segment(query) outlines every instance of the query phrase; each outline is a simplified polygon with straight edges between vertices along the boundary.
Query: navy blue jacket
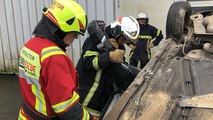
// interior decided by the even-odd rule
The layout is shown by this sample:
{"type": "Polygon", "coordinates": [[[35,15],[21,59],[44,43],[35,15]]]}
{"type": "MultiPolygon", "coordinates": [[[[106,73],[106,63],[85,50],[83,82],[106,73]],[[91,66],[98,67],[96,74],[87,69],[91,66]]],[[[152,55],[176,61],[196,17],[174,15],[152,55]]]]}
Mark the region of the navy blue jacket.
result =
{"type": "Polygon", "coordinates": [[[151,25],[147,24],[145,25],[140,25],[140,32],[138,40],[136,43],[136,49],[135,49],[132,57],[136,56],[140,56],[141,60],[147,60],[151,58],[149,58],[151,54],[151,53],[149,49],[147,49],[147,44],[151,43],[151,40],[155,38],[156,39],[152,41],[154,42],[152,42],[154,46],[157,46],[163,38],[163,36],[161,30],[158,29],[151,25]]]}

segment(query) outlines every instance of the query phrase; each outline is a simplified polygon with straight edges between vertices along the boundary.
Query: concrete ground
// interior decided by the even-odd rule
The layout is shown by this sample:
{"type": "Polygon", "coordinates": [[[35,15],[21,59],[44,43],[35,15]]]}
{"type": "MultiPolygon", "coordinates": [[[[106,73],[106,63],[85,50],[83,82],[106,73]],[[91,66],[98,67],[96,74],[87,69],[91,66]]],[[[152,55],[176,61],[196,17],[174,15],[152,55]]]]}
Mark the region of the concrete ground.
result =
{"type": "Polygon", "coordinates": [[[17,75],[0,75],[0,120],[17,120],[18,113],[19,109],[22,104],[22,98],[19,86],[18,77],[17,75]]]}

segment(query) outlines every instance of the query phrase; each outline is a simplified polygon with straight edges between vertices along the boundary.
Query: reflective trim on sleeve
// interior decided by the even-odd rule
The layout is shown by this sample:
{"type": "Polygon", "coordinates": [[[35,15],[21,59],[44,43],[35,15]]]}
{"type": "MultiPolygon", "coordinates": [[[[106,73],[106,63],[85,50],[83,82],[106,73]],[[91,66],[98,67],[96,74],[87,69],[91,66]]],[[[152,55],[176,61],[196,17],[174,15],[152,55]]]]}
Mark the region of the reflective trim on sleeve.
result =
{"type": "Polygon", "coordinates": [[[139,35],[138,38],[143,39],[152,39],[152,36],[148,35],[139,35]]]}
{"type": "Polygon", "coordinates": [[[102,112],[97,111],[87,107],[83,107],[93,116],[100,117],[101,113],[102,112]]]}
{"type": "Polygon", "coordinates": [[[84,100],[82,105],[85,106],[87,106],[89,103],[94,94],[97,89],[98,88],[102,73],[102,70],[98,70],[96,73],[95,80],[92,87],[90,89],[85,99],[84,100]]]}
{"type": "Polygon", "coordinates": [[[96,56],[100,54],[96,51],[89,51],[89,50],[85,52],[84,57],[91,56],[96,56]]]}
{"type": "MultiPolygon", "coordinates": [[[[150,61],[151,57],[151,50],[149,49],[147,49],[148,58],[150,61]]],[[[148,39],[147,43],[148,42],[147,44],[150,44],[151,40],[152,39],[148,39]]]]}
{"type": "Polygon", "coordinates": [[[95,70],[99,70],[98,60],[98,56],[94,58],[92,62],[93,62],[93,66],[95,70]]]}
{"type": "Polygon", "coordinates": [[[79,96],[74,90],[72,98],[69,99],[63,102],[53,105],[52,106],[52,107],[56,113],[58,113],[62,112],[72,105],[74,103],[79,99],[79,96]]]}
{"type": "Polygon", "coordinates": [[[157,32],[156,36],[159,36],[161,31],[158,29],[157,32]]]}
{"type": "Polygon", "coordinates": [[[32,91],[36,98],[35,107],[36,111],[37,111],[42,114],[46,116],[47,116],[46,104],[44,95],[42,91],[41,92],[41,87],[35,86],[37,85],[32,85],[32,91]]]}
{"type": "Polygon", "coordinates": [[[24,114],[23,111],[22,107],[19,111],[19,113],[18,120],[27,120],[27,118],[22,114],[24,114]]]}
{"type": "Polygon", "coordinates": [[[90,119],[90,115],[89,114],[85,109],[86,108],[82,107],[83,109],[83,116],[82,120],[89,120],[90,119]]]}
{"type": "Polygon", "coordinates": [[[53,55],[65,55],[67,54],[58,47],[56,46],[52,46],[50,47],[44,48],[41,53],[41,62],[47,58],[53,55]]]}

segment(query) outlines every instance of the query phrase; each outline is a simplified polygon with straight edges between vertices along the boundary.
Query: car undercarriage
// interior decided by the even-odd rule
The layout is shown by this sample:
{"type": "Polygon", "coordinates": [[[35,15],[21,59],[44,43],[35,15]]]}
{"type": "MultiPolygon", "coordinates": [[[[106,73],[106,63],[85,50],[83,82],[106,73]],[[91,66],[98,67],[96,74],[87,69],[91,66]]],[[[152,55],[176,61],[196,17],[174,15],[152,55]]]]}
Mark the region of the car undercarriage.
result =
{"type": "Polygon", "coordinates": [[[192,8],[188,2],[181,1],[173,3],[168,12],[166,30],[167,37],[163,44],[145,67],[141,71],[130,86],[122,95],[112,108],[110,108],[104,118],[106,120],[179,120],[213,120],[213,107],[212,103],[213,99],[213,30],[213,11],[212,7],[200,8],[192,8]]]}

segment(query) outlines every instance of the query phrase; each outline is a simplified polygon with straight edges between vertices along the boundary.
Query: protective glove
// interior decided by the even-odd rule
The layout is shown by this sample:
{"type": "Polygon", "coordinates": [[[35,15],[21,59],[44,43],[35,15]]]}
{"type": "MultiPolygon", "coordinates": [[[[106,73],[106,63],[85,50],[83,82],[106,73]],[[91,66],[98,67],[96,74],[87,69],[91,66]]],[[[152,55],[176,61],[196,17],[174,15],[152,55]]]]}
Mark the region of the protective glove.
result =
{"type": "Polygon", "coordinates": [[[113,51],[112,50],[109,54],[110,56],[110,60],[113,62],[117,62],[118,63],[123,62],[124,55],[125,51],[123,50],[117,49],[113,51]]]}
{"type": "Polygon", "coordinates": [[[117,39],[112,38],[108,40],[110,41],[110,42],[115,49],[118,49],[118,44],[116,40],[117,39]]]}
{"type": "Polygon", "coordinates": [[[148,45],[147,43],[147,49],[150,49],[154,47],[153,43],[149,43],[148,45]]]}

